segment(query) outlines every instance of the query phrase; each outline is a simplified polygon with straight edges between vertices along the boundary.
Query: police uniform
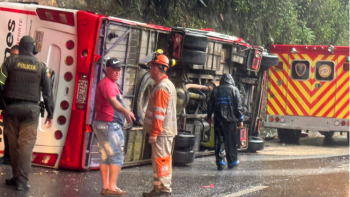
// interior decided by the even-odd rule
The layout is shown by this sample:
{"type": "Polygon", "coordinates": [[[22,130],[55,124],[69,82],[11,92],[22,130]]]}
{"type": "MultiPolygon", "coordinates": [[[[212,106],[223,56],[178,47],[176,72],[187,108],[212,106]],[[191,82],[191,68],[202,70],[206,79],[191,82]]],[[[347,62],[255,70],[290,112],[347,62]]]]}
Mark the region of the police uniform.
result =
{"type": "Polygon", "coordinates": [[[49,71],[44,64],[39,61],[33,54],[36,50],[33,37],[25,36],[20,41],[19,52],[21,53],[17,56],[12,56],[6,59],[1,68],[0,79],[0,89],[5,100],[6,106],[2,113],[4,120],[4,129],[8,137],[11,159],[13,178],[6,180],[7,185],[15,185],[18,190],[22,190],[28,187],[28,175],[30,171],[32,154],[36,139],[40,108],[38,104],[40,100],[40,94],[41,90],[48,115],[46,119],[53,119],[53,114],[54,106],[51,87],[50,75],[49,71]]]}

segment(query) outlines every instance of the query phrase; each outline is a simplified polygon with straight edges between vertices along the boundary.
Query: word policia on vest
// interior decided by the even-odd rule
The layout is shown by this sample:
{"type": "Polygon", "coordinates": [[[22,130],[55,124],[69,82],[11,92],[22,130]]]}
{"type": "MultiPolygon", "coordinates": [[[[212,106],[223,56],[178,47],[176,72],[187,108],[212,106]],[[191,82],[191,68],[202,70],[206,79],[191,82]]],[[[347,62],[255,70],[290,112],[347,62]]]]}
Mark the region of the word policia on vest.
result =
{"type": "Polygon", "coordinates": [[[16,67],[18,69],[28,70],[32,71],[36,71],[36,69],[37,69],[35,65],[27,64],[20,62],[19,61],[16,67]]]}

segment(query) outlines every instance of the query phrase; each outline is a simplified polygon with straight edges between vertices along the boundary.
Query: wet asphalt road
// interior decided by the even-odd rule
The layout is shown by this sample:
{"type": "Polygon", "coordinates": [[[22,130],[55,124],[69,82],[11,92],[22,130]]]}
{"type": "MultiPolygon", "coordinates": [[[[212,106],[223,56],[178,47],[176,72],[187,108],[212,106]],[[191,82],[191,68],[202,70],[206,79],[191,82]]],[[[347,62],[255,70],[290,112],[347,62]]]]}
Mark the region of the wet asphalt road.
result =
{"type": "MultiPolygon", "coordinates": [[[[240,196],[279,196],[330,196],[345,197],[349,196],[349,147],[346,140],[346,136],[335,136],[331,142],[325,142],[323,137],[316,136],[300,139],[299,145],[282,144],[275,140],[266,141],[266,148],[262,151],[257,153],[239,152],[240,165],[232,170],[217,171],[213,156],[197,158],[193,164],[188,166],[173,166],[173,196],[209,196],[223,196],[227,197],[240,196]],[[214,187],[201,188],[212,184],[214,187]]],[[[31,190],[24,192],[15,191],[4,184],[5,178],[10,177],[10,166],[0,166],[0,196],[53,197],[67,196],[72,197],[78,196],[87,197],[100,196],[101,183],[99,171],[79,172],[33,167],[30,177],[31,190]]],[[[152,190],[152,170],[151,165],[143,165],[143,166],[125,168],[121,171],[117,186],[129,192],[126,196],[142,196],[141,192],[152,190]]]]}

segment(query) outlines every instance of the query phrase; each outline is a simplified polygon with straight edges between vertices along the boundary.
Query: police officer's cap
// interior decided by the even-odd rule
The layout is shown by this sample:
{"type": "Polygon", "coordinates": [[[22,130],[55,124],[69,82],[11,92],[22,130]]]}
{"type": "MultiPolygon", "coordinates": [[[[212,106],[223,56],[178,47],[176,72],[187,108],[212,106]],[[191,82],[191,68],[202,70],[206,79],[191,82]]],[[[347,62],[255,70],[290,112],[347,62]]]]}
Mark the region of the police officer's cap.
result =
{"type": "Polygon", "coordinates": [[[34,39],[30,36],[23,36],[20,41],[20,43],[35,43],[34,39]]]}
{"type": "Polygon", "coordinates": [[[116,58],[111,58],[107,61],[106,66],[106,67],[117,68],[121,68],[122,66],[121,61],[116,58]]]}

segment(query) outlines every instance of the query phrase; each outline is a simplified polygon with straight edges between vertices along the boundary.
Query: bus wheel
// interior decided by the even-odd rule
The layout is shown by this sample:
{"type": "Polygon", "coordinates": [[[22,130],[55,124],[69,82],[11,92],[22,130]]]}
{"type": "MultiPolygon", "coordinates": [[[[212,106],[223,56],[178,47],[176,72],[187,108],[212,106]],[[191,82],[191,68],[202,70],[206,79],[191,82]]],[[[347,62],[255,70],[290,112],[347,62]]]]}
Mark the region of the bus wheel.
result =
{"type": "Polygon", "coordinates": [[[200,51],[195,50],[183,49],[182,55],[182,59],[183,63],[192,64],[204,65],[206,62],[206,52],[200,51]]]}
{"type": "Polygon", "coordinates": [[[275,55],[271,54],[263,54],[261,62],[261,66],[266,67],[273,66],[277,66],[279,62],[279,57],[275,55]]]}
{"type": "Polygon", "coordinates": [[[139,88],[136,95],[136,99],[135,103],[136,106],[135,113],[137,121],[141,126],[142,124],[143,126],[145,113],[147,109],[149,97],[150,97],[153,86],[155,82],[154,81],[151,77],[150,72],[148,72],[144,74],[139,84],[139,88]]]}
{"type": "Polygon", "coordinates": [[[264,149],[265,143],[263,139],[258,137],[250,136],[249,135],[248,142],[248,150],[253,153],[258,152],[256,151],[262,150],[264,149]]]}
{"type": "Polygon", "coordinates": [[[195,140],[196,140],[194,135],[177,135],[174,140],[176,141],[174,143],[175,149],[186,148],[190,148],[191,150],[195,144],[195,140]]]}
{"type": "Polygon", "coordinates": [[[184,151],[174,150],[172,158],[174,164],[185,165],[185,164],[189,164],[194,162],[195,155],[194,151],[184,151]]]}
{"type": "Polygon", "coordinates": [[[206,51],[206,49],[208,45],[208,38],[205,36],[193,34],[186,34],[185,36],[183,46],[184,44],[184,48],[189,49],[204,51],[206,51]]]}

